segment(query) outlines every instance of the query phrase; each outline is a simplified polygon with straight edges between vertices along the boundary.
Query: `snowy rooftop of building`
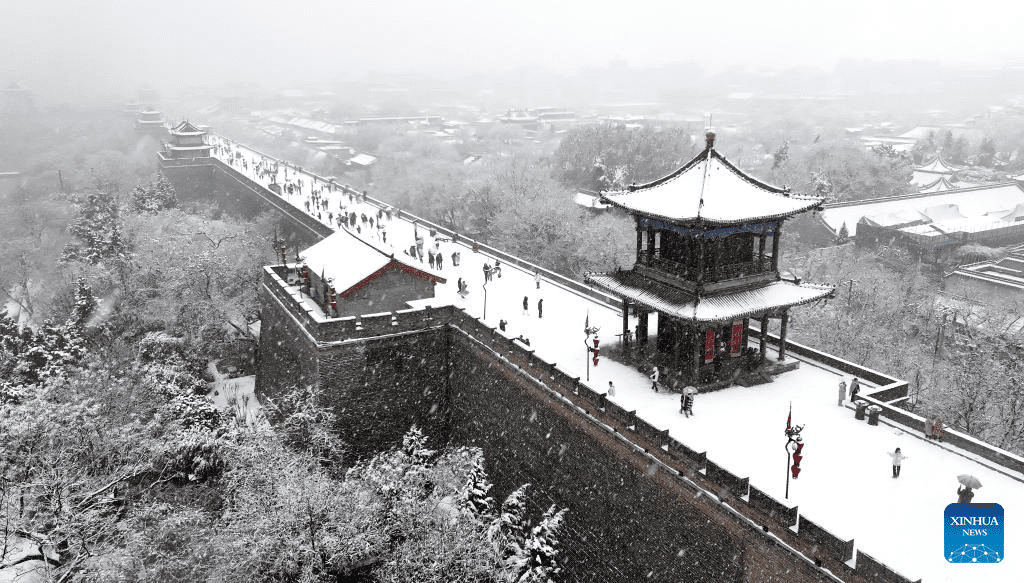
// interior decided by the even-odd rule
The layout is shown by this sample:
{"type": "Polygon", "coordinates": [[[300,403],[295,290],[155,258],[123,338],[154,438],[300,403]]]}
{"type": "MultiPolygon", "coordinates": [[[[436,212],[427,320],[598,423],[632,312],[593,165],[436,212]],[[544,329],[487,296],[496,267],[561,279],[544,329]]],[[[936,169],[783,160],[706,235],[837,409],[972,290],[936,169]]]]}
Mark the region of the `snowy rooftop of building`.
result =
{"type": "Polygon", "coordinates": [[[601,200],[634,213],[677,223],[700,221],[713,224],[734,224],[754,220],[769,220],[788,217],[821,205],[822,198],[791,195],[788,190],[764,183],[746,174],[734,166],[713,148],[713,134],[709,134],[709,145],[705,150],[678,170],[662,178],[645,184],[633,185],[622,191],[602,192],[601,200]]]}
{"type": "Polygon", "coordinates": [[[938,192],[866,200],[825,206],[820,217],[835,234],[845,222],[850,236],[855,236],[858,223],[865,217],[874,224],[885,225],[901,224],[919,220],[942,222],[946,217],[935,218],[924,214],[928,209],[938,209],[944,205],[955,205],[960,216],[969,219],[984,217],[980,222],[995,224],[999,214],[1006,215],[1020,204],[1024,204],[1024,190],[1016,183],[1011,182],[938,192]]]}
{"type": "Polygon", "coordinates": [[[340,230],[303,251],[301,256],[311,272],[332,280],[332,284],[339,295],[343,297],[347,295],[347,291],[372,278],[390,269],[398,269],[415,276],[443,283],[445,279],[442,274],[431,268],[416,264],[399,254],[389,253],[345,230],[340,230]]]}

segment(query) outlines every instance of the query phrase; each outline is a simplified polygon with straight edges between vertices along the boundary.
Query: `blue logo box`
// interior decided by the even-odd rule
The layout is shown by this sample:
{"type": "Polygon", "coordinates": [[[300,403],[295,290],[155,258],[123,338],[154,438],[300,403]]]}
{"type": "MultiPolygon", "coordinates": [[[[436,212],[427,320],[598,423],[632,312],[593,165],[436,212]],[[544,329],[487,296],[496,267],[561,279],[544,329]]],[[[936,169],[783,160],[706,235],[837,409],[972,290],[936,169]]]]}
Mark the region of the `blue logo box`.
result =
{"type": "Polygon", "coordinates": [[[1004,560],[1004,510],[1000,504],[991,503],[965,504],[951,503],[944,510],[944,556],[948,563],[998,563],[1004,560]]]}

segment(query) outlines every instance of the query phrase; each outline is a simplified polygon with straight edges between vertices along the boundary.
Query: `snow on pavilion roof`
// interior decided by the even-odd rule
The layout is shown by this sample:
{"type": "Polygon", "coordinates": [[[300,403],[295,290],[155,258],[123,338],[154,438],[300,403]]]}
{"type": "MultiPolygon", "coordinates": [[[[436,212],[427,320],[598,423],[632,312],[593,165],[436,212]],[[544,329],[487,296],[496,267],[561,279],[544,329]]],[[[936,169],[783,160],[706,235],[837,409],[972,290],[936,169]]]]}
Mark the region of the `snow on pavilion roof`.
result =
{"type": "Polygon", "coordinates": [[[918,193],[929,193],[947,191],[956,189],[957,187],[948,181],[945,174],[938,177],[939,178],[929,184],[925,185],[919,189],[918,193]]]}
{"type": "Polygon", "coordinates": [[[358,238],[345,230],[341,230],[301,252],[301,256],[312,273],[330,278],[337,293],[343,297],[348,295],[349,290],[353,290],[391,269],[396,269],[420,278],[445,284],[446,279],[434,270],[416,265],[402,257],[386,253],[375,246],[358,238]]]}
{"type": "Polygon", "coordinates": [[[635,303],[675,318],[701,323],[725,322],[766,313],[778,309],[806,304],[831,296],[835,289],[831,286],[793,283],[789,281],[779,280],[760,287],[714,296],[705,296],[698,299],[692,294],[681,289],[646,277],[634,270],[601,274],[593,274],[586,277],[589,283],[616,295],[628,298],[635,303]]]}
{"type": "Polygon", "coordinates": [[[938,155],[934,160],[927,164],[913,169],[916,171],[923,172],[947,174],[951,174],[957,171],[959,169],[945,163],[938,155]]]}
{"type": "Polygon", "coordinates": [[[172,129],[170,133],[181,135],[202,135],[206,133],[205,131],[198,128],[189,122],[187,121],[183,121],[172,129]]]}
{"type": "Polygon", "coordinates": [[[822,198],[791,195],[788,190],[769,185],[744,173],[729,162],[713,148],[713,140],[707,149],[678,170],[660,179],[642,185],[632,185],[623,191],[602,192],[601,200],[634,213],[678,223],[698,221],[714,224],[734,224],[754,220],[767,220],[788,217],[820,206],[824,202],[822,198]]]}

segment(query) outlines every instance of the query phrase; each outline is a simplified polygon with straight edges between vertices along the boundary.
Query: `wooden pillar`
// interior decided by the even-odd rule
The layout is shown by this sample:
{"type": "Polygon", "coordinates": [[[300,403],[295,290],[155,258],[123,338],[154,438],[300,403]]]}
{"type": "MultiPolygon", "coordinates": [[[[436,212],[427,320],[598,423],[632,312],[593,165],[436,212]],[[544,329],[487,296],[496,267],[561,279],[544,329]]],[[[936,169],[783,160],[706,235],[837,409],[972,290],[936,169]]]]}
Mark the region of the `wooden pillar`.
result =
{"type": "Polygon", "coordinates": [[[643,249],[643,231],[641,227],[639,219],[637,219],[636,228],[636,263],[643,263],[642,255],[644,250],[643,249]]]}
{"type": "Polygon", "coordinates": [[[769,318],[767,314],[761,317],[760,326],[760,332],[759,355],[760,364],[764,364],[766,357],[766,347],[769,325],[769,318]]]}
{"type": "Polygon", "coordinates": [[[780,338],[778,359],[780,362],[785,360],[786,341],[788,321],[789,318],[788,311],[785,311],[782,316],[781,319],[780,338]]]}
{"type": "Polygon", "coordinates": [[[698,233],[695,238],[696,240],[697,271],[695,279],[698,295],[703,284],[705,259],[704,255],[705,251],[704,239],[702,233],[698,233]]]}
{"type": "Polygon", "coordinates": [[[758,264],[757,272],[763,272],[764,257],[766,244],[767,234],[761,234],[759,238],[758,264]]]}
{"type": "Polygon", "coordinates": [[[704,332],[699,328],[690,328],[689,330],[693,337],[693,351],[692,358],[691,383],[695,385],[699,382],[700,367],[703,358],[704,340],[704,332]]]}
{"type": "Polygon", "coordinates": [[[638,315],[637,338],[638,343],[643,344],[647,344],[649,334],[648,330],[649,322],[649,312],[645,311],[638,315]]]}
{"type": "Polygon", "coordinates": [[[780,221],[775,228],[773,236],[773,247],[772,266],[772,270],[777,271],[778,269],[779,254],[782,223],[780,221]]]}
{"type": "Polygon", "coordinates": [[[629,300],[625,298],[622,301],[622,339],[624,345],[628,345],[629,323],[629,300]]]}
{"type": "Polygon", "coordinates": [[[649,266],[652,262],[654,255],[654,231],[653,227],[649,226],[647,228],[647,263],[649,266]]]}
{"type": "Polygon", "coordinates": [[[683,327],[680,322],[674,320],[672,326],[674,339],[673,344],[673,368],[678,372],[681,368],[682,361],[680,352],[681,348],[681,336],[683,332],[683,327]]]}

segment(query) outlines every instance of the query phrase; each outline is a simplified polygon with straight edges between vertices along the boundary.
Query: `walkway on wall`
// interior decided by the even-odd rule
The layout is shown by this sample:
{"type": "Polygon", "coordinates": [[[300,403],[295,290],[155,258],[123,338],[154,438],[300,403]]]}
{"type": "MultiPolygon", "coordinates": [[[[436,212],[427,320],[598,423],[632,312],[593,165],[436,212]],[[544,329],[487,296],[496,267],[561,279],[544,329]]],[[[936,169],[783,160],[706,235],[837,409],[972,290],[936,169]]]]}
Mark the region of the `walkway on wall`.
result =
{"type": "MultiPolygon", "coordinates": [[[[957,474],[973,473],[985,484],[974,501],[1002,503],[1010,520],[1024,520],[1024,475],[991,469],[991,464],[974,455],[925,441],[919,432],[886,421],[876,427],[854,419],[851,409],[835,405],[839,372],[812,360],[791,356],[801,361],[801,368],[778,377],[775,383],[749,388],[737,387],[697,396],[692,419],[679,415],[679,393],[653,393],[647,374],[603,358],[589,370],[591,388],[604,393],[613,381],[617,392],[608,398],[697,451],[707,451],[708,459],[742,477],[750,477],[750,484],[780,500],[785,500],[785,426],[788,407],[792,403],[794,424],[804,425],[805,459],[800,479],[791,482],[788,504],[799,505],[800,512],[844,540],[855,539],[856,547],[912,578],[930,582],[963,579],[943,557],[942,513],[947,503],[956,502],[957,474]],[[898,446],[909,456],[900,479],[891,479],[889,452],[898,446]]],[[[429,228],[398,218],[386,222],[387,244],[377,239],[375,227],[356,235],[399,254],[414,243],[414,229],[427,238],[427,248],[437,242],[443,255],[446,284],[437,286],[435,299],[417,302],[421,305],[456,305],[493,328],[506,319],[506,337],[526,337],[538,356],[586,380],[589,358],[584,345],[584,321],[601,328],[602,348],[616,346],[622,317],[613,300],[547,271],[537,290],[532,265],[497,251],[474,252],[471,245],[453,242],[440,230],[436,241],[429,236],[429,228]],[[483,289],[483,263],[493,264],[500,259],[503,272],[483,289]],[[458,278],[467,280],[470,294],[464,298],[456,294],[458,278]],[[458,269],[451,264],[453,251],[462,254],[458,269]],[[544,299],[542,319],[538,314],[538,299],[544,299]],[[529,301],[526,315],[523,309],[524,295],[529,301]]],[[[338,213],[341,205],[376,218],[380,203],[373,200],[349,202],[348,193],[324,191],[329,209],[320,213],[327,224],[327,212],[338,213]]],[[[228,146],[249,162],[248,173],[235,161],[233,169],[266,186],[270,180],[253,174],[254,161],[270,157],[215,136],[222,159],[228,146]]],[[[325,180],[304,172],[302,192],[281,197],[301,210],[312,188],[324,188],[325,180]]],[[[1012,561],[985,568],[987,581],[1013,581],[1012,561]]],[[[1007,549],[1024,549],[1024,530],[1009,529],[1006,541],[1007,549]]],[[[294,180],[296,169],[288,166],[288,176],[294,180]]],[[[284,164],[276,181],[284,182],[284,164]]]]}

